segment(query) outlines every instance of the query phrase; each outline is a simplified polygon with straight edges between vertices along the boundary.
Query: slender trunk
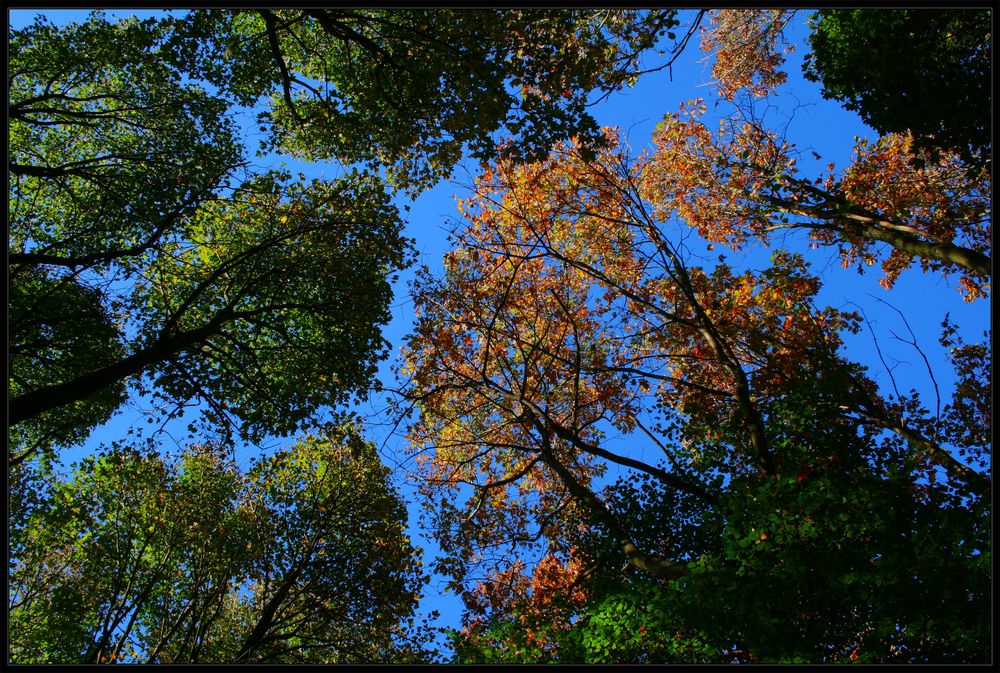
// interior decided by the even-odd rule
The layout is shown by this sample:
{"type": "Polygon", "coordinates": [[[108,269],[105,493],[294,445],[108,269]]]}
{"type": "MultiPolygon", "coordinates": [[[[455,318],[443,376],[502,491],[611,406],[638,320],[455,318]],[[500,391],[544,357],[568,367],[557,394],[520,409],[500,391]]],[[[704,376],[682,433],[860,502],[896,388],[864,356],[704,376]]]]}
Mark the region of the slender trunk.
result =
{"type": "Polygon", "coordinates": [[[235,658],[233,663],[246,663],[250,658],[263,643],[273,623],[274,617],[283,602],[294,585],[301,571],[301,566],[292,570],[272,597],[265,605],[258,620],[250,634],[248,635],[235,658]]]}

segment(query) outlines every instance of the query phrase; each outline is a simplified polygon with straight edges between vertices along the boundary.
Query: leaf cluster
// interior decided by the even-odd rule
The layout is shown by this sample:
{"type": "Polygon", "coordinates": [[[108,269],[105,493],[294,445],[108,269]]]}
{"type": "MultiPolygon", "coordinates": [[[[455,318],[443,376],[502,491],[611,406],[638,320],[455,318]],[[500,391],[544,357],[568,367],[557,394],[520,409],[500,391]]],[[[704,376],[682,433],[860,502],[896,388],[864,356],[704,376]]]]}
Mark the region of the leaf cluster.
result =
{"type": "Polygon", "coordinates": [[[404,533],[405,512],[372,445],[362,439],[352,425],[340,425],[259,461],[246,472],[237,469],[220,446],[192,445],[175,459],[164,458],[154,445],[119,445],[79,462],[67,481],[49,479],[26,463],[17,469],[19,487],[11,547],[11,658],[14,663],[211,663],[254,662],[317,663],[381,661],[395,657],[396,639],[404,637],[423,582],[418,553],[404,533]]]}
{"type": "Polygon", "coordinates": [[[818,12],[810,21],[812,52],[803,64],[806,78],[823,83],[823,96],[843,102],[847,109],[857,111],[868,125],[883,134],[913,131],[918,146],[933,152],[952,151],[976,169],[989,169],[992,156],[990,101],[991,97],[991,11],[976,9],[870,11],[865,9],[831,9],[818,12]]]}

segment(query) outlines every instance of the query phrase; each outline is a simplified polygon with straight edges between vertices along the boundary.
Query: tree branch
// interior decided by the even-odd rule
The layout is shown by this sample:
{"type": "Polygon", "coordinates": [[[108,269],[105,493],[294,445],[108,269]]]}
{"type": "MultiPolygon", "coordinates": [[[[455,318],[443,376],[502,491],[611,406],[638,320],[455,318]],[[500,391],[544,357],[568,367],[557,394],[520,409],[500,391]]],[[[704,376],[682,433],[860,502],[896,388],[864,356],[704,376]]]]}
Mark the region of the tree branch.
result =
{"type": "Polygon", "coordinates": [[[571,495],[588,508],[599,521],[610,529],[625,554],[629,564],[635,567],[648,572],[659,578],[669,580],[689,575],[690,571],[685,564],[642,552],[635,544],[628,533],[609,509],[590,489],[582,485],[574,476],[555,456],[551,448],[549,429],[529,411],[528,421],[537,429],[542,439],[541,460],[553,470],[564,484],[571,495]]]}

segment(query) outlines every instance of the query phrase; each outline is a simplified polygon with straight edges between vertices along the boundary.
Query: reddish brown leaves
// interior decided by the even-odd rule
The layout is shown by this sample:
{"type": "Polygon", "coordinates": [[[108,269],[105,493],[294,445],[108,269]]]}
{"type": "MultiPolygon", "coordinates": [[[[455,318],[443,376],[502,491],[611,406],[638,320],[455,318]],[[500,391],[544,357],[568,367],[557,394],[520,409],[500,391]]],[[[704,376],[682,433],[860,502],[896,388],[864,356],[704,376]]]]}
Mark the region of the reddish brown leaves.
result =
{"type": "Polygon", "coordinates": [[[526,574],[524,562],[517,562],[505,570],[498,572],[466,594],[466,604],[472,616],[460,634],[467,643],[484,642],[484,629],[490,620],[514,619],[525,632],[526,646],[533,648],[552,649],[559,632],[571,629],[571,618],[585,606],[588,596],[580,582],[586,567],[582,558],[571,553],[568,559],[550,553],[539,560],[530,576],[526,574]]]}
{"type": "MultiPolygon", "coordinates": [[[[557,545],[566,505],[598,498],[585,492],[608,463],[629,460],[608,450],[603,438],[611,433],[650,442],[639,430],[657,405],[667,417],[682,414],[715,428],[735,426],[754,436],[734,470],[772,470],[756,406],[795,382],[811,352],[833,353],[839,344],[836,331],[851,325],[851,317],[811,304],[819,285],[799,257],[780,253],[769,270],[736,274],[724,263],[709,271],[690,265],[674,241],[673,226],[657,218],[643,177],[650,164],[632,162],[622,149],[603,150],[591,161],[574,144],[559,145],[545,162],[519,166],[506,162],[485,169],[473,197],[461,204],[468,225],[455,233],[457,247],[446,256],[444,278],[421,277],[415,289],[418,324],[407,346],[408,395],[419,403],[421,415],[409,428],[410,441],[419,450],[427,497],[463,503],[453,515],[439,519],[438,537],[449,550],[478,563],[483,552],[538,533],[557,545]]],[[[688,462],[681,449],[651,446],[668,461],[688,462]]],[[[574,517],[610,516],[599,503],[588,503],[574,517]]],[[[629,466],[655,471],[656,457],[629,466]]]]}
{"type": "MultiPolygon", "coordinates": [[[[960,247],[982,253],[991,251],[991,181],[985,172],[975,179],[954,154],[943,153],[936,164],[927,160],[922,168],[914,167],[913,135],[891,134],[871,144],[861,139],[855,148],[855,158],[839,182],[827,181],[828,189],[841,192],[845,201],[882,218],[880,226],[930,242],[960,247]]],[[[885,275],[881,282],[887,289],[891,288],[902,270],[911,265],[914,256],[896,248],[881,264],[885,275]]],[[[987,296],[990,284],[988,277],[963,269],[960,281],[967,301],[987,296]]],[[[869,264],[874,263],[873,241],[860,239],[842,251],[845,267],[860,259],[869,264]]],[[[919,261],[923,270],[946,269],[940,261],[925,257],[919,261]]]]}
{"type": "Polygon", "coordinates": [[[793,45],[782,43],[782,53],[778,51],[782,29],[794,14],[794,10],[772,9],[730,9],[711,12],[710,26],[702,31],[701,49],[714,55],[712,74],[721,96],[731,101],[739,91],[744,89],[753,97],[763,97],[786,80],[787,75],[779,69],[784,60],[783,53],[793,50],[793,45]]]}

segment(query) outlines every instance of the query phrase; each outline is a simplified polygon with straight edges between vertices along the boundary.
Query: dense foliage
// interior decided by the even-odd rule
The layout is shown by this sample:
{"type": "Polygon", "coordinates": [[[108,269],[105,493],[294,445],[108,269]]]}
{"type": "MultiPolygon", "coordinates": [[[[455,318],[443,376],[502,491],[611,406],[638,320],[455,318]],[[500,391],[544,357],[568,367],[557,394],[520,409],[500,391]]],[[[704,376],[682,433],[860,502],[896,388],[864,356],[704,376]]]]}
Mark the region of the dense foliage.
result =
{"type": "Polygon", "coordinates": [[[54,481],[23,466],[14,471],[13,509],[18,523],[11,537],[11,557],[17,561],[10,578],[11,660],[16,663],[103,663],[364,662],[406,658],[404,621],[412,616],[423,579],[417,552],[402,531],[403,505],[387,484],[388,471],[380,463],[374,446],[362,440],[352,426],[334,427],[260,460],[247,472],[240,471],[218,446],[192,445],[174,459],[164,458],[154,445],[123,444],[80,462],[67,482],[54,481]]]}
{"type": "Polygon", "coordinates": [[[618,90],[641,71],[639,56],[676,24],[673,11],[576,10],[310,9],[306,10],[196,11],[180,21],[172,45],[187,66],[246,105],[267,97],[271,106],[260,116],[266,146],[312,160],[330,159],[391,167],[390,175],[396,183],[414,190],[448,174],[466,146],[478,157],[495,153],[495,131],[502,129],[520,139],[514,148],[523,155],[544,154],[553,142],[573,136],[599,137],[597,124],[586,110],[589,92],[618,90]]]}
{"type": "Polygon", "coordinates": [[[835,277],[871,281],[884,307],[903,289],[945,283],[965,315],[987,310],[993,280],[989,12],[965,10],[823,10],[796,46],[805,17],[788,9],[733,9],[680,14],[673,10],[261,9],[188,11],[114,21],[99,13],[63,26],[41,19],[9,33],[8,404],[9,663],[420,663],[436,659],[433,628],[417,612],[428,577],[406,531],[407,511],[392,479],[415,481],[425,527],[441,550],[432,568],[465,603],[460,626],[448,632],[455,662],[470,663],[986,663],[991,651],[992,354],[989,330],[975,340],[939,306],[899,319],[941,325],[937,347],[891,332],[925,366],[933,389],[900,390],[876,339],[876,365],[847,346],[871,322],[860,306],[823,291],[835,277]],[[389,385],[376,379],[396,280],[416,257],[400,205],[450,175],[464,154],[480,161],[440,268],[420,268],[411,287],[414,321],[388,395],[407,443],[394,476],[344,408],[389,385]],[[713,79],[704,99],[661,105],[662,120],[646,139],[598,125],[592,107],[648,72],[670,67],[698,32],[713,79]],[[838,166],[792,129],[784,61],[806,46],[805,73],[877,132],[839,148],[838,166]],[[59,459],[128,404],[150,411],[148,423],[187,428],[188,437],[114,437],[63,473],[59,459]],[[274,168],[281,157],[325,165],[322,180],[274,168]],[[283,450],[264,442],[300,435],[283,450]]]}
{"type": "Polygon", "coordinates": [[[170,26],[167,22],[127,20],[116,24],[94,17],[58,30],[42,21],[14,34],[11,41],[10,255],[12,383],[8,423],[13,426],[11,448],[15,462],[40,454],[51,457],[56,446],[78,439],[117,408],[127,382],[151,386],[172,416],[194,399],[210,404],[213,425],[249,438],[288,433],[312,424],[320,406],[338,403],[368,386],[385,346],[379,328],[387,321],[391,274],[408,263],[408,240],[401,235],[402,221],[382,184],[372,175],[351,172],[336,180],[308,183],[274,172],[239,177],[236,170],[244,161],[227,101],[189,83],[158,54],[170,26]],[[68,416],[61,412],[70,408],[86,409],[68,416]]]}
{"type": "Polygon", "coordinates": [[[856,110],[871,127],[884,134],[912,132],[919,147],[937,152],[944,150],[955,153],[978,168],[990,168],[992,156],[991,112],[991,54],[992,18],[989,9],[905,9],[881,12],[852,9],[823,9],[814,18],[810,37],[811,53],[804,72],[808,78],[822,82],[824,95],[842,102],[848,109],[856,110]]]}
{"type": "Polygon", "coordinates": [[[921,154],[910,136],[895,134],[857,145],[851,165],[816,176],[801,174],[796,161],[804,154],[754,114],[752,100],[783,84],[776,52],[783,12],[727,9],[711,17],[703,45],[727,61],[715,70],[722,97],[737,108],[712,131],[700,118],[708,108],[696,101],[667,116],[638,156],[609,128],[605,148],[594,154],[562,142],[544,160],[527,164],[494,161],[479,175],[440,275],[426,269],[414,284],[417,320],[400,373],[403,394],[413,411],[408,434],[424,477],[425,516],[444,552],[437,564],[466,602],[463,628],[452,635],[457,662],[685,662],[689,663],[986,662],[989,658],[991,558],[990,414],[981,405],[990,397],[990,341],[959,345],[946,317],[940,344],[950,349],[958,380],[951,405],[931,411],[920,392],[881,391],[867,368],[851,361],[842,338],[861,329],[862,314],[816,303],[822,280],[809,264],[810,251],[833,245],[847,268],[883,261],[882,287],[890,291],[903,268],[918,263],[928,282],[957,273],[966,302],[982,301],[991,291],[991,183],[953,153],[921,154]],[[711,249],[718,244],[740,253],[755,245],[796,246],[772,251],[770,265],[738,269],[711,249]],[[782,231],[806,231],[805,246],[782,231]]]}

